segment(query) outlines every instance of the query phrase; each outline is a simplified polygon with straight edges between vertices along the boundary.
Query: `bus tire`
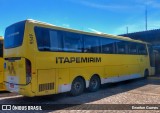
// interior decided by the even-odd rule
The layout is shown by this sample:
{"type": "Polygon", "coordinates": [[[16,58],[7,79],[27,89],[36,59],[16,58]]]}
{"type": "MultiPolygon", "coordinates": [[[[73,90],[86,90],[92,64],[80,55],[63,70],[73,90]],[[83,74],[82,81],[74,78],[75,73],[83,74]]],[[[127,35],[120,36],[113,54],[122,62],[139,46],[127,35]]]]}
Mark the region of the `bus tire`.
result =
{"type": "Polygon", "coordinates": [[[89,86],[88,90],[92,92],[93,92],[97,91],[100,87],[101,83],[100,84],[100,79],[97,75],[93,75],[90,80],[89,85],[89,86]]]}
{"type": "Polygon", "coordinates": [[[74,79],[72,83],[71,88],[70,94],[73,96],[76,96],[82,94],[84,90],[85,86],[84,81],[81,77],[78,77],[74,79]]]}
{"type": "Polygon", "coordinates": [[[149,72],[147,68],[144,72],[144,78],[147,78],[149,76],[149,72]]]}

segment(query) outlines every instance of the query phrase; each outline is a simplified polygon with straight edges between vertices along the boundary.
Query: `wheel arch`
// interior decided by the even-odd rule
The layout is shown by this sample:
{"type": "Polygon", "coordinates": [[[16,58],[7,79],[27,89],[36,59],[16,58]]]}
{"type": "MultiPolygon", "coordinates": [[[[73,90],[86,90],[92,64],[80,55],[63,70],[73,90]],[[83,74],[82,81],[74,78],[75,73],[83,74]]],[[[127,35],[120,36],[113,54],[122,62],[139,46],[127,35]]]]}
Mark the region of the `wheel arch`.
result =
{"type": "Polygon", "coordinates": [[[149,73],[149,69],[147,67],[144,71],[144,77],[148,77],[150,74],[149,73]]]}
{"type": "MultiPolygon", "coordinates": [[[[81,75],[77,75],[79,76],[74,77],[72,81],[73,84],[73,81],[77,78],[81,78],[83,80],[85,88],[86,88],[86,82],[85,78],[81,75]]],[[[72,84],[71,83],[71,85],[72,85],[72,84]]]]}
{"type": "Polygon", "coordinates": [[[101,78],[99,74],[95,73],[96,74],[92,74],[92,77],[91,75],[89,81],[90,83],[90,79],[94,76],[97,76],[99,79],[101,84],[101,78]]]}

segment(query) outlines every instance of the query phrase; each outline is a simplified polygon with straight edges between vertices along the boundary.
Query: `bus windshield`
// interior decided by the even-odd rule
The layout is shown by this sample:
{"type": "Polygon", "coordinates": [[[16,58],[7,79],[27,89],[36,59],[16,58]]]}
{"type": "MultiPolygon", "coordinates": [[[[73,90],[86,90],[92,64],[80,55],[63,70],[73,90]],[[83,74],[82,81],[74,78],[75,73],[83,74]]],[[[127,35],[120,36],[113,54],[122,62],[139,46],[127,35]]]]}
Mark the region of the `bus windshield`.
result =
{"type": "Polygon", "coordinates": [[[18,23],[17,23],[10,26],[6,28],[5,35],[4,47],[7,49],[10,48],[14,48],[22,45],[23,37],[24,33],[25,21],[23,21],[18,23]]]}

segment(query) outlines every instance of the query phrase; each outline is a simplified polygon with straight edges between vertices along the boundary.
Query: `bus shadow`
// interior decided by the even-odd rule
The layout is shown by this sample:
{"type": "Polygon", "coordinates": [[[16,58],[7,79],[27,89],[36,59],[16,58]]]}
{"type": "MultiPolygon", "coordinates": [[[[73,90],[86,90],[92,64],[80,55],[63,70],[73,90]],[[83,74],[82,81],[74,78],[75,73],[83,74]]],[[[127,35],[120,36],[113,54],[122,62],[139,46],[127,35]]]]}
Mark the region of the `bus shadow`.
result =
{"type": "MultiPolygon", "coordinates": [[[[71,96],[67,93],[58,94],[46,96],[36,97],[24,97],[24,96],[16,98],[12,98],[2,99],[0,100],[0,104],[22,104],[23,106],[23,102],[25,104],[34,104],[49,105],[56,104],[54,105],[60,104],[60,105],[64,104],[68,105],[66,104],[72,105],[68,107],[76,106],[77,104],[80,105],[88,103],[95,101],[118,94],[122,93],[139,88],[149,84],[160,85],[160,84],[159,80],[148,79],[140,78],[142,79],[137,79],[120,82],[116,83],[106,84],[102,85],[101,89],[99,91],[95,92],[88,92],[86,89],[85,92],[81,95],[73,97],[71,96]]],[[[69,106],[62,106],[61,110],[62,109],[66,108],[69,106]]],[[[106,104],[108,104],[107,102],[106,104]]]]}
{"type": "Polygon", "coordinates": [[[0,91],[0,94],[9,93],[9,91],[0,91]]]}

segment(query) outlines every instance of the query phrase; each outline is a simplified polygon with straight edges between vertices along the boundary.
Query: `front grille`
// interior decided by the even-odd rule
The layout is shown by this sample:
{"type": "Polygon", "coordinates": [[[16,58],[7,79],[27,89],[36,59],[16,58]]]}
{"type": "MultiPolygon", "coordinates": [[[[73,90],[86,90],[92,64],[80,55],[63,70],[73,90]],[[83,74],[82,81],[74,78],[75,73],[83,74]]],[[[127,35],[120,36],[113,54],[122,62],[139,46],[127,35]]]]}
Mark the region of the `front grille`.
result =
{"type": "Polygon", "coordinates": [[[43,84],[39,84],[39,92],[45,91],[46,90],[50,90],[54,89],[54,83],[47,83],[43,84]]]}

